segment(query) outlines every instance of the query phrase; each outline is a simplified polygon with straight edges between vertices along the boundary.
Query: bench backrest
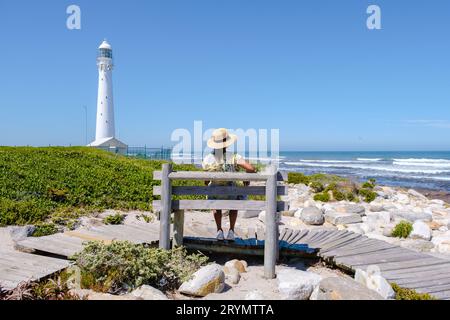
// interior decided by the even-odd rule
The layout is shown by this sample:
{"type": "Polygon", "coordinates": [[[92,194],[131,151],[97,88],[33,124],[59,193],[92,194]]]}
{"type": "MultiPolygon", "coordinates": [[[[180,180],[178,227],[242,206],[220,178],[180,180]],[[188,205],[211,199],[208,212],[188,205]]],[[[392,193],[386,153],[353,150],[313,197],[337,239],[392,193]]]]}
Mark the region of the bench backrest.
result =
{"type": "MultiPolygon", "coordinates": [[[[218,185],[202,186],[170,186],[170,195],[181,196],[195,195],[208,196],[262,196],[266,195],[266,186],[222,186],[218,185]]],[[[265,210],[266,206],[266,201],[258,200],[171,200],[171,210],[210,210],[214,209],[219,210],[265,210]]],[[[261,173],[219,172],[185,171],[171,172],[167,175],[170,181],[178,180],[201,181],[254,181],[263,182],[267,181],[269,175],[261,173]]],[[[287,187],[282,185],[277,185],[277,196],[287,195],[287,187]]],[[[282,201],[277,201],[277,211],[284,211],[288,210],[288,206],[286,202],[282,201]]],[[[287,181],[287,175],[283,172],[276,172],[277,181],[287,181]]],[[[153,191],[153,196],[161,196],[163,191],[161,186],[154,186],[153,191]]],[[[161,200],[153,200],[153,209],[160,212],[161,206],[161,200]]],[[[154,180],[162,180],[162,171],[154,171],[154,180]]]]}

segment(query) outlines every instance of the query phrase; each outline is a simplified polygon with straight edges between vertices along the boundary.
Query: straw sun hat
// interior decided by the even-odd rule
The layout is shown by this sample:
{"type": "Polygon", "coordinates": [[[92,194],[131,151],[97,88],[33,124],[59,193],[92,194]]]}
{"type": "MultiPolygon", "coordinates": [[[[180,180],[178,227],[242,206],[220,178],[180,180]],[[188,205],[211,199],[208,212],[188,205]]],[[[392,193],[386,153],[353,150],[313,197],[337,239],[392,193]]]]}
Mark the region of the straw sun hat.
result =
{"type": "Polygon", "coordinates": [[[218,129],[214,130],[211,137],[207,142],[208,147],[214,149],[222,149],[227,147],[231,145],[237,140],[237,136],[233,134],[228,133],[227,129],[223,128],[218,129]]]}

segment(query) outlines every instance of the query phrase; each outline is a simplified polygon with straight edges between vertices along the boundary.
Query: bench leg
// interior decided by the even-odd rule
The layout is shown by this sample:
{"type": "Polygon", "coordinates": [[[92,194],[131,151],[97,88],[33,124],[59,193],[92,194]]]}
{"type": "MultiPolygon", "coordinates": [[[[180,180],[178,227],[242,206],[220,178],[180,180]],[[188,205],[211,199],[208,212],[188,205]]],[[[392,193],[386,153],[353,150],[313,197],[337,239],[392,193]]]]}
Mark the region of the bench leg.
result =
{"type": "Polygon", "coordinates": [[[160,224],[160,228],[159,247],[163,249],[170,250],[170,225],[171,203],[171,192],[172,194],[171,182],[169,178],[169,175],[172,170],[171,164],[163,164],[162,169],[162,173],[161,186],[162,190],[161,195],[161,201],[160,224]]]}
{"type": "Polygon", "coordinates": [[[277,209],[277,180],[276,171],[266,180],[266,210],[265,223],[266,229],[265,236],[264,259],[264,276],[268,279],[272,279],[276,277],[275,269],[276,261],[278,257],[278,228],[276,219],[277,209]]]}
{"type": "Polygon", "coordinates": [[[184,222],[184,210],[176,210],[174,213],[173,234],[173,243],[172,247],[178,247],[183,246],[183,242],[184,222]]]}

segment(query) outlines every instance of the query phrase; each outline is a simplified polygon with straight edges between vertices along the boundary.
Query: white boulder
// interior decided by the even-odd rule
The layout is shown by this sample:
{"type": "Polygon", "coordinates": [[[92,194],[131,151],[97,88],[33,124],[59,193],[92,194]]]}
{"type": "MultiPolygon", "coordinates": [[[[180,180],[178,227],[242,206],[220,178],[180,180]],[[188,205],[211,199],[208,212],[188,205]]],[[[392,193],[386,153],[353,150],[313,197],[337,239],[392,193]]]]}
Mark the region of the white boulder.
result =
{"type": "Polygon", "coordinates": [[[419,239],[430,240],[431,238],[431,230],[429,226],[424,222],[420,220],[418,220],[414,222],[412,232],[411,230],[410,238],[415,239],[419,239]]]}
{"type": "Polygon", "coordinates": [[[184,294],[203,297],[211,293],[219,293],[223,291],[225,282],[225,275],[223,270],[221,266],[217,264],[210,264],[202,268],[193,274],[193,278],[185,282],[180,286],[179,291],[184,294]]]}
{"type": "Polygon", "coordinates": [[[283,269],[277,273],[278,289],[283,298],[287,300],[305,300],[309,299],[312,293],[315,288],[320,282],[322,278],[318,275],[311,272],[308,272],[295,269],[283,269]]]}

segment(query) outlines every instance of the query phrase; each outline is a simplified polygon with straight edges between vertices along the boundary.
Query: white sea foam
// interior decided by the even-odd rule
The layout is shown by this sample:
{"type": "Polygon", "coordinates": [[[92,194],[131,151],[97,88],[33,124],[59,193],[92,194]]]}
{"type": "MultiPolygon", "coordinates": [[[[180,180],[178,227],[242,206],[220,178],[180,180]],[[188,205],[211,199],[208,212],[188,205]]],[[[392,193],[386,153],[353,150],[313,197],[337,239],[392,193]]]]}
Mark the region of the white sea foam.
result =
{"type": "Polygon", "coordinates": [[[407,159],[394,159],[392,160],[396,162],[400,162],[419,163],[449,163],[450,165],[450,160],[446,159],[437,159],[421,158],[423,159],[415,158],[411,158],[407,159]]]}
{"type": "Polygon", "coordinates": [[[384,159],[378,158],[357,158],[357,161],[375,162],[381,161],[384,159]]]}
{"type": "Polygon", "coordinates": [[[394,165],[403,166],[423,167],[443,168],[450,168],[450,161],[449,163],[443,162],[416,162],[398,161],[394,161],[393,163],[394,165]]]}
{"type": "Polygon", "coordinates": [[[360,164],[338,163],[325,163],[303,162],[285,162],[286,165],[293,166],[317,167],[334,168],[339,168],[360,169],[364,170],[385,171],[389,172],[412,173],[437,174],[450,173],[450,170],[437,169],[407,168],[401,168],[395,167],[391,165],[368,165],[360,164]]]}

